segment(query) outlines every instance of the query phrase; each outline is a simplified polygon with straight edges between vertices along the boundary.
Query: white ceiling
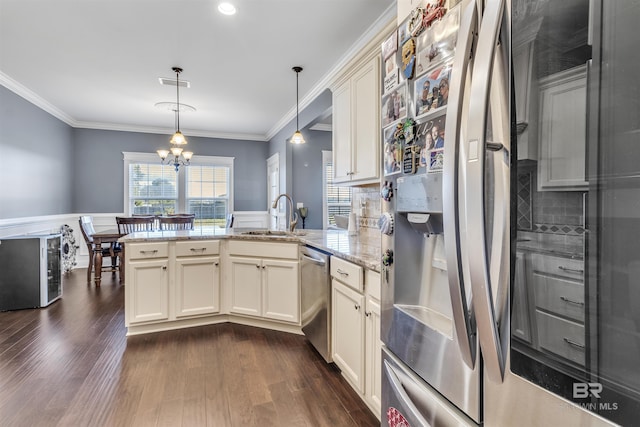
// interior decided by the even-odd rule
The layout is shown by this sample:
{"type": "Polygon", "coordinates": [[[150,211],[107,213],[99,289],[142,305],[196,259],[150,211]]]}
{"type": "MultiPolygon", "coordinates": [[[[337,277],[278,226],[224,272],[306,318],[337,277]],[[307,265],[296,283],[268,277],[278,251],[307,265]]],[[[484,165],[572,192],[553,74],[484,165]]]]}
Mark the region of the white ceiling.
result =
{"type": "Polygon", "coordinates": [[[268,140],[295,116],[295,74],[291,67],[298,65],[305,67],[299,77],[301,109],[317,96],[351,55],[395,16],[396,0],[231,0],[239,10],[235,16],[224,16],[217,11],[218,0],[0,0],[0,83],[28,99],[74,127],[172,133],[175,113],[154,108],[154,104],[161,101],[176,102],[175,86],[161,86],[158,77],[176,78],[171,67],[180,66],[185,70],[179,78],[190,81],[192,88],[180,90],[180,102],[194,106],[198,111],[181,114],[181,129],[186,135],[244,139],[268,140]]]}

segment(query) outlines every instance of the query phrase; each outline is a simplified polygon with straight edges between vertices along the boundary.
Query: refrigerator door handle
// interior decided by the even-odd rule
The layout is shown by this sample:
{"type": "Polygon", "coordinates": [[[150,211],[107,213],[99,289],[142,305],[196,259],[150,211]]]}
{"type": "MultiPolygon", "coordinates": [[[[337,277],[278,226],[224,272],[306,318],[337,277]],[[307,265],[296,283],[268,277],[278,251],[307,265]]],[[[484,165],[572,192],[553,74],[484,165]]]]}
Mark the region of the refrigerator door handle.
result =
{"type": "Polygon", "coordinates": [[[475,322],[472,311],[464,288],[460,235],[460,211],[459,194],[460,176],[458,156],[460,145],[460,134],[463,111],[463,102],[475,30],[477,26],[477,8],[476,1],[471,1],[465,10],[461,20],[456,51],[452,69],[456,71],[451,75],[449,103],[447,109],[447,119],[445,127],[445,153],[449,154],[444,157],[443,174],[443,213],[444,241],[447,263],[447,269],[449,288],[452,306],[455,334],[463,361],[469,368],[474,369],[476,357],[475,322]]]}
{"type": "MultiPolygon", "coordinates": [[[[503,382],[508,342],[500,339],[508,339],[508,332],[499,334],[499,315],[508,326],[508,316],[502,314],[502,310],[508,307],[506,295],[508,280],[503,280],[508,269],[502,259],[509,247],[508,238],[509,206],[504,206],[508,198],[508,172],[509,130],[508,98],[504,89],[505,77],[500,56],[496,56],[496,49],[505,11],[505,0],[486,1],[478,39],[469,102],[468,138],[465,143],[467,157],[466,162],[465,210],[467,251],[472,292],[472,302],[477,322],[479,341],[489,380],[499,383],[503,382]],[[490,101],[492,108],[491,115],[493,138],[502,138],[504,146],[504,150],[491,153],[495,169],[495,190],[491,258],[489,258],[487,239],[485,176],[487,149],[487,125],[490,101]],[[490,96],[490,89],[492,94],[499,93],[500,100],[490,96]],[[492,81],[497,76],[499,81],[492,81]]],[[[501,50],[509,47],[500,45],[501,50]]]]}
{"type": "Polygon", "coordinates": [[[431,425],[421,414],[405,390],[400,379],[393,368],[389,364],[386,360],[383,363],[389,382],[394,392],[403,402],[411,413],[412,418],[418,421],[420,426],[431,427],[431,425]]]}

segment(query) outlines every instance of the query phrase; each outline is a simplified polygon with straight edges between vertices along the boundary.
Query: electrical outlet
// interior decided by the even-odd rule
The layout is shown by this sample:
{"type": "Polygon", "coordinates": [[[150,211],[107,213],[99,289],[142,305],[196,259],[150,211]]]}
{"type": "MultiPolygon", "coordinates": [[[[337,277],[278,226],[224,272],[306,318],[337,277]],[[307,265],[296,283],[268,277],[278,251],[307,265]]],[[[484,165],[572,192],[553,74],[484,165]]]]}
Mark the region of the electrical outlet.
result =
{"type": "Polygon", "coordinates": [[[303,208],[304,206],[305,205],[301,202],[298,202],[297,205],[297,209],[303,208]]]}

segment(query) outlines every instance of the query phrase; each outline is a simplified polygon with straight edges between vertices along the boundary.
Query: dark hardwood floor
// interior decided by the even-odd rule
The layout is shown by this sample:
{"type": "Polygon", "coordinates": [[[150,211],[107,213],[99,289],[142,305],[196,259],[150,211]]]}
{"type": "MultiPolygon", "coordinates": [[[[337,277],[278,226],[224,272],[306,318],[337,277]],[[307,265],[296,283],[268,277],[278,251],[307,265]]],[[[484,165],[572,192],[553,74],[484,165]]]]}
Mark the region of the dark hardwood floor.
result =
{"type": "Polygon", "coordinates": [[[325,363],[302,336],[239,325],[223,324],[131,337],[125,337],[124,316],[124,288],[114,276],[104,272],[101,288],[86,285],[86,270],[79,269],[64,277],[64,297],[48,308],[0,313],[0,426],[9,426],[266,426],[376,426],[379,422],[341,376],[336,366],[325,363]]]}

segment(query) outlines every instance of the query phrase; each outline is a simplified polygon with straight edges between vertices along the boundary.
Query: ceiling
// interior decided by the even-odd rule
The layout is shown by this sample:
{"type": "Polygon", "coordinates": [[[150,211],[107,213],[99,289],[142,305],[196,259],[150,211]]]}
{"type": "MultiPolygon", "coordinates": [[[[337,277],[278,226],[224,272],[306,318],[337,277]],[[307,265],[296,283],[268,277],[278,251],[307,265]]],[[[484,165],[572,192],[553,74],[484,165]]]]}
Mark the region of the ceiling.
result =
{"type": "Polygon", "coordinates": [[[180,113],[180,127],[185,135],[268,141],[296,115],[296,78],[292,66],[304,67],[299,76],[300,106],[301,110],[320,93],[352,55],[395,16],[396,0],[230,0],[237,8],[237,15],[227,17],[217,11],[218,0],[0,0],[0,83],[74,127],[162,133],[171,133],[174,128],[174,112],[153,107],[157,102],[176,102],[176,87],[159,85],[158,77],[176,79],[171,67],[178,66],[184,69],[179,79],[190,81],[191,88],[180,88],[180,102],[196,107],[196,111],[180,113]]]}

